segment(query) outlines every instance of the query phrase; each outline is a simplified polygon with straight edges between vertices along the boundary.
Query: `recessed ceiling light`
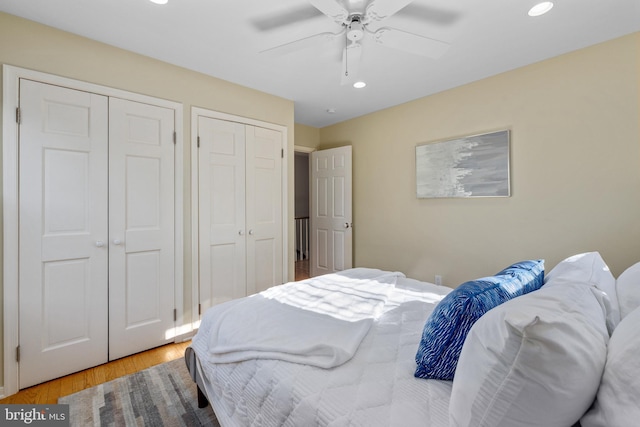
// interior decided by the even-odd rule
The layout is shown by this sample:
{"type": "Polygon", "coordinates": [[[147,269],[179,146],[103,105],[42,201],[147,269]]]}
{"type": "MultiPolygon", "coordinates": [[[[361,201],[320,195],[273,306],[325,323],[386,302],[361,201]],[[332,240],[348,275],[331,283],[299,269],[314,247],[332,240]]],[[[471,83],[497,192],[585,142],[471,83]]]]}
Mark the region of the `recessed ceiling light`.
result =
{"type": "Polygon", "coordinates": [[[329,108],[325,111],[330,114],[333,114],[337,111],[333,108],[329,108]]]}
{"type": "Polygon", "coordinates": [[[553,7],[553,3],[549,1],[545,1],[537,4],[530,9],[528,13],[528,15],[534,17],[542,15],[550,11],[553,7]]]}
{"type": "Polygon", "coordinates": [[[168,3],[168,0],[149,0],[153,3],[163,5],[168,3]]]}
{"type": "Polygon", "coordinates": [[[355,82],[353,85],[354,88],[359,88],[357,89],[364,88],[366,85],[366,83],[361,81],[357,81],[359,82],[355,82]]]}

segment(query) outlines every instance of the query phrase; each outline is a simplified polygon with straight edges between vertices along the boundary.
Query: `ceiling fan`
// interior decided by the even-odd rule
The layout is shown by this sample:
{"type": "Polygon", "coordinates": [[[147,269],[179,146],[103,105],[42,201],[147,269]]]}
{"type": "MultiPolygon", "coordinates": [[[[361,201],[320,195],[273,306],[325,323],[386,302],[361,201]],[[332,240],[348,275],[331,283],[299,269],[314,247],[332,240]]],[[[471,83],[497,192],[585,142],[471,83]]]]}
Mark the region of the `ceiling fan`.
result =
{"type": "Polygon", "coordinates": [[[375,24],[385,20],[410,4],[415,0],[371,0],[365,9],[364,13],[348,11],[338,0],[308,0],[311,5],[343,28],[337,32],[324,32],[268,49],[261,52],[273,52],[286,53],[319,45],[345,36],[342,58],[341,85],[350,84],[356,81],[359,66],[362,54],[362,41],[366,36],[372,38],[375,43],[409,53],[436,59],[443,55],[450,45],[446,42],[385,26],[379,27],[375,24]],[[369,29],[371,23],[374,28],[369,29]]]}

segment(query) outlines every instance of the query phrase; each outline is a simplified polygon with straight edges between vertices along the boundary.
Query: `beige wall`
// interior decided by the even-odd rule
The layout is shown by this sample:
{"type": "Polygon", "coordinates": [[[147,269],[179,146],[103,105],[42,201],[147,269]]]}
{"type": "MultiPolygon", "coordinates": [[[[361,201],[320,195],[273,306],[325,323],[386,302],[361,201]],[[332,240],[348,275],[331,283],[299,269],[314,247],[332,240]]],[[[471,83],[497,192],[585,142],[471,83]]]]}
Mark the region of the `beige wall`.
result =
{"type": "Polygon", "coordinates": [[[294,128],[295,136],[295,146],[317,149],[320,145],[320,129],[313,127],[300,124],[296,123],[294,128]]]}
{"type": "MultiPolygon", "coordinates": [[[[294,107],[293,102],[126,51],[6,14],[0,12],[0,64],[7,64],[179,102],[183,104],[184,112],[185,182],[184,231],[185,243],[184,284],[185,316],[190,319],[191,289],[191,252],[190,143],[191,139],[190,126],[191,107],[196,106],[286,126],[288,130],[288,195],[288,216],[293,219],[293,183],[294,107]]],[[[294,233],[289,233],[289,253],[294,255],[294,233]]],[[[293,257],[290,256],[289,277],[293,277],[293,257]]]]}
{"type": "Polygon", "coordinates": [[[591,47],[359,118],[321,129],[321,149],[352,143],[354,160],[354,258],[356,266],[369,266],[402,271],[412,277],[433,282],[436,274],[442,275],[444,284],[454,287],[466,280],[493,274],[510,263],[529,258],[544,258],[548,270],[567,256],[584,251],[599,250],[616,276],[625,268],[640,260],[640,32],[591,47]],[[415,184],[415,148],[417,144],[501,129],[511,129],[511,197],[483,199],[417,199],[415,184]]]}

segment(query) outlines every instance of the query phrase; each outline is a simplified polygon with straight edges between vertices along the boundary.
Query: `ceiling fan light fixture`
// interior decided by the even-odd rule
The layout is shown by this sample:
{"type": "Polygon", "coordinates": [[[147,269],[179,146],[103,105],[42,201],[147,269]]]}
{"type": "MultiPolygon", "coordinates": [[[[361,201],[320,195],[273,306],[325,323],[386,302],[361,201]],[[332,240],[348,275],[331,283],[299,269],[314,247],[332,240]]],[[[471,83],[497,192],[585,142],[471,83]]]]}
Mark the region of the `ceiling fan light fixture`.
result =
{"type": "Polygon", "coordinates": [[[529,10],[528,15],[532,17],[540,16],[550,11],[553,7],[553,3],[549,1],[544,1],[546,2],[542,2],[535,5],[529,10]]]}
{"type": "Polygon", "coordinates": [[[366,83],[362,81],[357,81],[359,82],[355,82],[353,85],[354,88],[359,89],[364,88],[366,85],[366,83]]]}
{"type": "Polygon", "coordinates": [[[156,4],[163,5],[168,3],[168,0],[150,0],[151,2],[156,4]]]}

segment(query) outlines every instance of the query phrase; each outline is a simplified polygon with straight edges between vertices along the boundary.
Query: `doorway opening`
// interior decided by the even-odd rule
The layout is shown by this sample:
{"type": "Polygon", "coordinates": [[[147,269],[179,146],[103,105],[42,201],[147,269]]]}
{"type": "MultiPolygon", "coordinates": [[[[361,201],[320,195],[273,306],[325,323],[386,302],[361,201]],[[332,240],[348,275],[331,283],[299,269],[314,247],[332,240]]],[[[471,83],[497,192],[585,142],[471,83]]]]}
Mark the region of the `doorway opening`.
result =
{"type": "Polygon", "coordinates": [[[294,168],[295,172],[295,210],[294,214],[295,218],[295,281],[302,280],[310,278],[310,267],[309,220],[309,165],[310,157],[309,153],[296,151],[294,168]]]}

